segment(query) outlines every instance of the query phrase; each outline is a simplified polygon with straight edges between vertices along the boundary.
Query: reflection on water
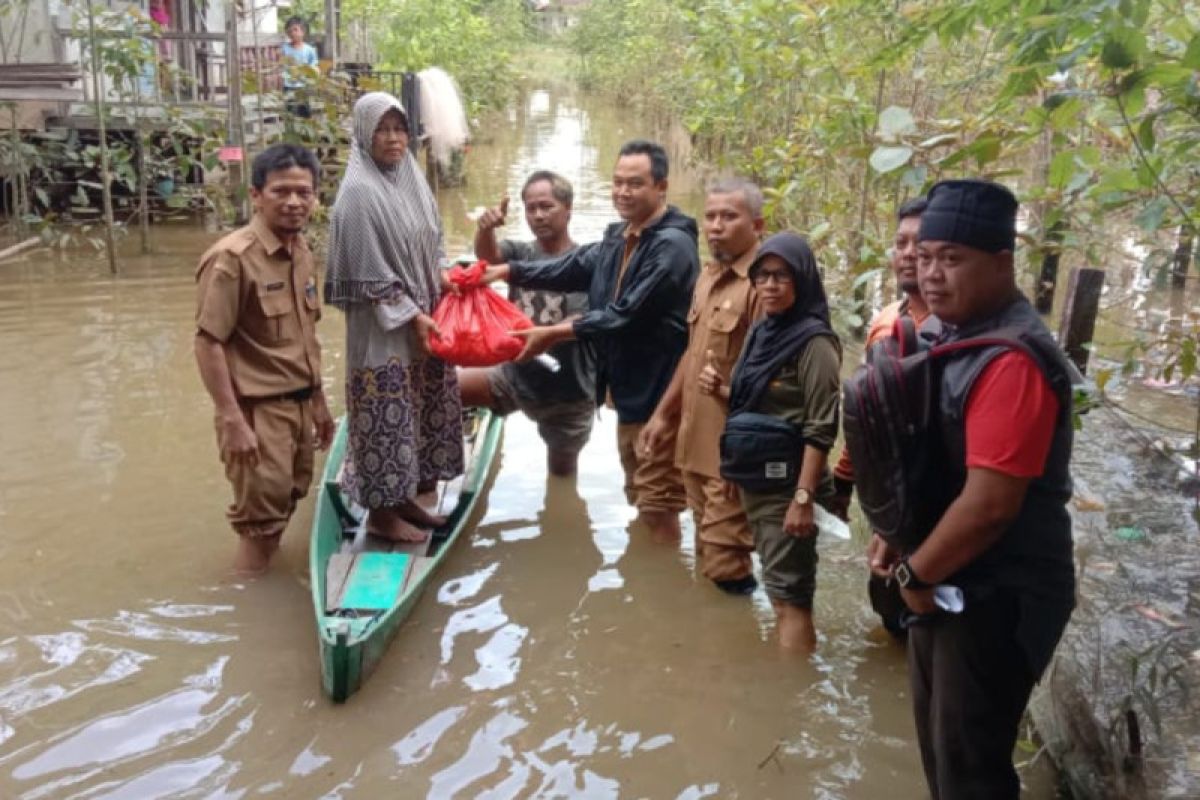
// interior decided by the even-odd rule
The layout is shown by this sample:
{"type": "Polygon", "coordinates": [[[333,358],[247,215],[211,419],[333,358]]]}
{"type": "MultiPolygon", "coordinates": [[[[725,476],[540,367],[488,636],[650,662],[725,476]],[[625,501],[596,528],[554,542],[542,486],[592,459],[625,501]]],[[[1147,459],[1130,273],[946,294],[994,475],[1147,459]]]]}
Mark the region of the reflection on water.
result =
{"type": "MultiPolygon", "coordinates": [[[[228,495],[212,441],[211,410],[191,362],[193,266],[212,236],[190,229],[158,228],[156,255],[126,257],[121,279],[109,279],[98,258],[44,254],[0,267],[0,435],[6,454],[0,471],[0,798],[393,797],[914,798],[923,796],[899,648],[873,637],[857,545],[824,541],[816,613],[822,633],[821,655],[809,662],[781,657],[769,638],[770,608],[761,594],[750,600],[726,597],[693,575],[691,547],[657,547],[630,527],[632,512],[623,501],[612,413],[602,412],[575,481],[546,476],[544,450],[533,425],[517,415],[507,425],[501,466],[481,525],[452,555],[372,680],[343,707],[321,697],[307,580],[306,535],[312,500],[302,505],[271,575],[250,584],[231,582],[226,571],[234,544],[221,513],[228,495]]],[[[470,153],[470,186],[440,197],[451,253],[469,247],[468,209],[517,193],[526,174],[539,167],[559,170],[575,183],[574,237],[594,240],[611,219],[607,173],[621,140],[642,134],[609,107],[556,89],[533,92],[470,153]]],[[[341,384],[341,318],[333,312],[322,322],[327,386],[341,384]]],[[[700,205],[693,178],[677,167],[672,176],[672,198],[694,213],[700,205]]],[[[521,213],[512,213],[507,234],[527,238],[521,213]]]]}

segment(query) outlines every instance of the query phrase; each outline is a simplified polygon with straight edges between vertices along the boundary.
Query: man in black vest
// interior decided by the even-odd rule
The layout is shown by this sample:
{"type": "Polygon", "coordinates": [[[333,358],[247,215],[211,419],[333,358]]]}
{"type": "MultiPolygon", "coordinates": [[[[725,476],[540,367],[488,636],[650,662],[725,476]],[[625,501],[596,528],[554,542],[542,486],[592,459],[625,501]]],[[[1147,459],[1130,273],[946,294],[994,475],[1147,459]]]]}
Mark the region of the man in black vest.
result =
{"type": "Polygon", "coordinates": [[[918,616],[909,629],[908,657],[915,718],[925,773],[934,800],[1019,797],[1019,781],[1011,761],[1019,723],[1033,687],[1048,664],[1074,605],[1074,577],[1071,521],[1065,506],[1072,494],[1069,466],[1072,443],[1070,383],[1066,363],[1048,330],[1016,285],[1013,262],[1017,200],[1005,187],[985,181],[953,180],[934,185],[918,233],[918,279],[928,308],[945,324],[941,341],[950,342],[1015,328],[1031,351],[1000,347],[973,348],[945,360],[938,399],[941,447],[939,484],[947,487],[945,511],[923,542],[903,559],[887,552],[872,565],[879,572],[890,566],[907,605],[918,616]],[[939,612],[934,600],[934,585],[953,585],[963,590],[965,605],[960,613],[939,612]]]}

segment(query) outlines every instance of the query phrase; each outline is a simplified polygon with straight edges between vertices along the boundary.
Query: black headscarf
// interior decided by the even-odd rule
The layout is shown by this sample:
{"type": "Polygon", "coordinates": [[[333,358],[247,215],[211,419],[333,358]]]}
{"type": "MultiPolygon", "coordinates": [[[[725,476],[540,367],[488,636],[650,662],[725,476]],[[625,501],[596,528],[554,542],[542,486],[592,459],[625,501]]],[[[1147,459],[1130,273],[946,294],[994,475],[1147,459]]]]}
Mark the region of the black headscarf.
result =
{"type": "Polygon", "coordinates": [[[815,258],[806,240],[795,233],[783,232],[770,237],[762,244],[749,271],[751,278],[756,275],[766,257],[774,255],[782,259],[791,273],[796,299],[791,307],[779,314],[766,316],[751,328],[742,354],[733,372],[729,408],[729,414],[754,410],[775,373],[790,359],[794,358],[813,336],[822,335],[834,336],[830,322],[828,306],[815,258]]]}

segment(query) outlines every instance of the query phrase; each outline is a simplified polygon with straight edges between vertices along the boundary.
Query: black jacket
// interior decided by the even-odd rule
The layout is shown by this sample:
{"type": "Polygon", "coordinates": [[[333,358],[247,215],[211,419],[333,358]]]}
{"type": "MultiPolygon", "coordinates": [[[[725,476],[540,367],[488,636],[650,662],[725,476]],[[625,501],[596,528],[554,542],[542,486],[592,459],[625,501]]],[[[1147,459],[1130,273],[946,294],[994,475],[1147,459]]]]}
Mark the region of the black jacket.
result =
{"type": "Polygon", "coordinates": [[[513,285],[567,291],[587,291],[590,310],[573,324],[576,337],[595,346],[598,365],[596,392],[600,404],[610,389],[620,423],[639,423],[648,420],[669,383],[688,342],[686,317],[699,268],[696,221],[670,205],[662,217],[643,231],[618,290],[617,284],[625,245],[623,222],[608,226],[602,241],[584,246],[557,259],[532,262],[511,261],[510,281],[513,285]]]}

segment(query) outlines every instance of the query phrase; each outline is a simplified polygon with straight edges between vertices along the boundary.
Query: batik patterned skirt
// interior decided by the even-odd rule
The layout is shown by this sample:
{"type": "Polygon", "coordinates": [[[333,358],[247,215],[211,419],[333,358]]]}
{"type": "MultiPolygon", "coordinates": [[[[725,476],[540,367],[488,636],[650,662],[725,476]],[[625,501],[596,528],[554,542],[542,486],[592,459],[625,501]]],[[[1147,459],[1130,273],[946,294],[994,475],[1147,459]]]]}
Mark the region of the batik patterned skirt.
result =
{"type": "Polygon", "coordinates": [[[462,408],[455,370],[439,359],[426,356],[405,365],[396,357],[379,367],[350,369],[347,383],[347,400],[349,415],[349,456],[343,487],[355,502],[368,508],[394,507],[412,500],[421,484],[427,485],[459,475],[464,471],[462,408]]]}

